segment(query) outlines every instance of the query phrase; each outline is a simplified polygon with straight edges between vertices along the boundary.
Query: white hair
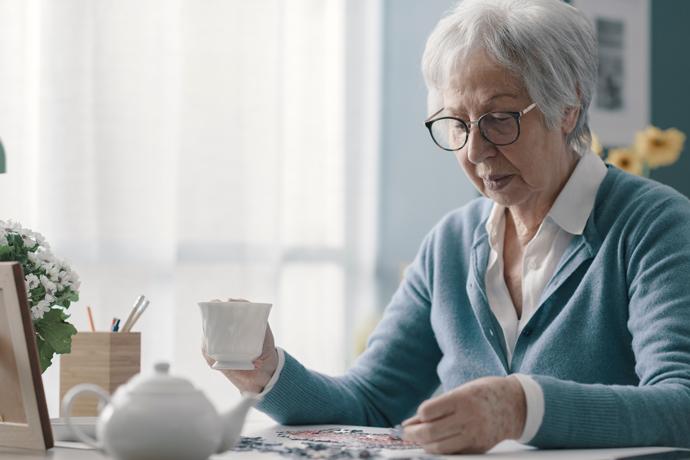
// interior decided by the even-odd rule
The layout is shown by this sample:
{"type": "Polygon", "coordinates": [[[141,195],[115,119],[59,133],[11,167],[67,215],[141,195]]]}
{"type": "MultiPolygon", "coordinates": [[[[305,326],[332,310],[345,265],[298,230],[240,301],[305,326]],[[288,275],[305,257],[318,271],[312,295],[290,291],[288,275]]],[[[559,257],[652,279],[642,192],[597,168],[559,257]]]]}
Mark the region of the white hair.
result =
{"type": "Polygon", "coordinates": [[[566,136],[567,145],[581,153],[591,140],[588,122],[588,110],[596,83],[597,67],[597,42],[593,23],[575,8],[560,0],[465,0],[459,2],[439,23],[428,38],[422,61],[422,70],[429,94],[428,101],[429,116],[443,107],[443,92],[449,88],[453,75],[475,51],[485,51],[500,66],[522,79],[529,96],[543,115],[548,129],[560,129],[566,111],[579,106],[580,110],[574,130],[566,136]]]}

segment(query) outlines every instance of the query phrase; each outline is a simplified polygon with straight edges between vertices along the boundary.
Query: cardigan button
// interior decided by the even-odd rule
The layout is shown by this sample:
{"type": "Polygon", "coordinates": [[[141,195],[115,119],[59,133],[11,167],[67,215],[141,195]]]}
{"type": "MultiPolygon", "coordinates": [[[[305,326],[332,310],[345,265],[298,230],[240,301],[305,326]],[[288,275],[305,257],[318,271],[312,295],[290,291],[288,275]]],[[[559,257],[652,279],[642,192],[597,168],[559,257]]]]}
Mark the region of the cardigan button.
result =
{"type": "Polygon", "coordinates": [[[532,332],[531,328],[525,328],[522,333],[524,337],[525,336],[529,336],[531,333],[532,332]]]}

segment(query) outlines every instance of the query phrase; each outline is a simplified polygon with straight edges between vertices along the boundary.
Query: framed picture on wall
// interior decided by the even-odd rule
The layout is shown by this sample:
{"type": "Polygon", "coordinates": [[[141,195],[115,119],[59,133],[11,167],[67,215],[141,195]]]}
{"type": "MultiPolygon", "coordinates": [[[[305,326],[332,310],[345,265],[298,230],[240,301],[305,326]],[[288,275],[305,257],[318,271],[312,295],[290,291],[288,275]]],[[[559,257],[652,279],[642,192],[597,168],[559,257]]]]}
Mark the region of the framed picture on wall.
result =
{"type": "Polygon", "coordinates": [[[0,446],[44,450],[53,447],[53,440],[42,381],[37,348],[22,270],[20,262],[0,262],[0,446]]]}
{"type": "Polygon", "coordinates": [[[598,70],[596,90],[589,110],[591,130],[597,135],[604,146],[623,146],[631,144],[634,138],[634,132],[642,130],[649,124],[650,118],[650,0],[572,0],[572,4],[586,15],[591,18],[595,25],[598,44],[598,70]]]}

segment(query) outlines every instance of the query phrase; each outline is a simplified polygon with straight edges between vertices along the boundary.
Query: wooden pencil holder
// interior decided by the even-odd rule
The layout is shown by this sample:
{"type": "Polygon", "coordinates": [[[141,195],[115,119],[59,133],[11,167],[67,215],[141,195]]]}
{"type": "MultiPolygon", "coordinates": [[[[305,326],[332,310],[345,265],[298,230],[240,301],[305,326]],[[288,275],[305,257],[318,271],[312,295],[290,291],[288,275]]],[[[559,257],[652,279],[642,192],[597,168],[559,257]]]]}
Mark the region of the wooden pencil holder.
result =
{"type": "MultiPolygon", "coordinates": [[[[92,383],[100,386],[111,394],[122,384],[126,382],[134,375],[140,373],[141,337],[141,332],[78,332],[72,339],[72,346],[70,354],[61,355],[60,370],[60,401],[62,401],[66,392],[77,384],[86,383],[92,383]]],[[[98,415],[98,398],[91,396],[85,396],[78,399],[73,406],[72,416],[89,417],[94,417],[98,415]]],[[[60,413],[62,417],[62,407],[60,413]]]]}

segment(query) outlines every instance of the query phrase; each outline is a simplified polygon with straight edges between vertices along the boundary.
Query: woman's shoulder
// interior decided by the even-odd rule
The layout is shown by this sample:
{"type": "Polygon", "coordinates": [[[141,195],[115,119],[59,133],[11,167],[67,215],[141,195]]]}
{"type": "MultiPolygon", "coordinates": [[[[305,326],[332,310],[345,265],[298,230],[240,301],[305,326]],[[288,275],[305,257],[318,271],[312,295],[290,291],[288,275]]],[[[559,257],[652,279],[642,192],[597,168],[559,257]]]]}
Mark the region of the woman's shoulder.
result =
{"type": "Polygon", "coordinates": [[[608,165],[608,172],[597,194],[595,206],[602,208],[615,209],[622,211],[630,207],[636,208],[641,207],[647,208],[651,206],[664,206],[671,205],[675,207],[684,208],[690,211],[690,200],[674,189],[656,181],[625,172],[615,167],[608,165]]]}
{"type": "Polygon", "coordinates": [[[475,240],[477,230],[481,232],[490,214],[494,202],[487,198],[481,196],[474,199],[465,205],[449,212],[443,217],[439,221],[429,232],[428,238],[436,240],[436,242],[450,240],[456,244],[460,241],[467,241],[467,244],[471,244],[475,240]]]}
{"type": "Polygon", "coordinates": [[[640,224],[648,223],[650,219],[655,219],[664,214],[670,214],[690,218],[690,200],[674,189],[656,181],[631,174],[609,165],[608,173],[600,187],[595,201],[594,216],[595,221],[600,229],[604,230],[617,224],[633,224],[625,226],[630,230],[640,224]]]}

